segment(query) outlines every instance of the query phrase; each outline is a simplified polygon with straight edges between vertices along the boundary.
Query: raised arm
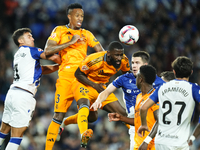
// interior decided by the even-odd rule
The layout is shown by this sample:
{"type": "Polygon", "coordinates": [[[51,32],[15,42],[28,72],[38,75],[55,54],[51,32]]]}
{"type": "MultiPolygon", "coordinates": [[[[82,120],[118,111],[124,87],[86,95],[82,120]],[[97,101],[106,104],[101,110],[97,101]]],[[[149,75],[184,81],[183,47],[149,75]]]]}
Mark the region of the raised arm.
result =
{"type": "Polygon", "coordinates": [[[71,40],[71,41],[61,44],[59,44],[55,41],[51,40],[47,40],[47,42],[45,46],[45,50],[44,51],[46,56],[50,56],[56,53],[57,53],[62,50],[77,42],[80,38],[80,36],[78,35],[74,35],[71,40]]]}
{"type": "Polygon", "coordinates": [[[97,99],[92,105],[90,108],[92,108],[96,111],[99,107],[100,109],[102,105],[102,102],[106,100],[107,97],[117,89],[111,82],[106,89],[100,93],[98,97],[97,98],[97,99]]]}
{"type": "Polygon", "coordinates": [[[46,56],[44,52],[40,55],[40,58],[50,60],[58,64],[61,64],[61,60],[60,55],[54,54],[48,57],[46,56]]]}
{"type": "Polygon", "coordinates": [[[105,51],[103,48],[101,44],[98,44],[93,47],[93,48],[96,52],[105,51]]]}
{"type": "Polygon", "coordinates": [[[97,84],[93,82],[87,78],[86,74],[81,71],[80,68],[78,68],[75,73],[75,76],[79,81],[80,82],[82,83],[90,86],[97,90],[98,93],[99,91],[99,93],[103,91],[104,89],[102,85],[104,84],[97,84]]]}
{"type": "Polygon", "coordinates": [[[115,121],[121,121],[134,126],[134,118],[130,118],[125,116],[123,116],[117,113],[109,113],[108,116],[108,118],[110,122],[115,121]]]}

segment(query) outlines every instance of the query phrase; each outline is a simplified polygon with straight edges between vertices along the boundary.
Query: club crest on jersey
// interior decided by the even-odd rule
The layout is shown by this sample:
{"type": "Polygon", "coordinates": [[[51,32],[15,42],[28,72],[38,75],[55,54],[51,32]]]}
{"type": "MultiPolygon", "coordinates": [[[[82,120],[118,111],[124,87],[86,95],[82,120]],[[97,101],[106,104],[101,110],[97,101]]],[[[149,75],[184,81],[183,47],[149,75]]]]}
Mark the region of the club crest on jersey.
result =
{"type": "Polygon", "coordinates": [[[53,34],[49,37],[54,38],[56,37],[56,33],[51,33],[53,34]]]}
{"type": "Polygon", "coordinates": [[[38,51],[40,52],[44,51],[42,49],[38,48],[38,51]]]}
{"type": "Polygon", "coordinates": [[[84,67],[83,65],[81,69],[84,71],[90,69],[86,66],[88,65],[84,65],[84,67]]]}

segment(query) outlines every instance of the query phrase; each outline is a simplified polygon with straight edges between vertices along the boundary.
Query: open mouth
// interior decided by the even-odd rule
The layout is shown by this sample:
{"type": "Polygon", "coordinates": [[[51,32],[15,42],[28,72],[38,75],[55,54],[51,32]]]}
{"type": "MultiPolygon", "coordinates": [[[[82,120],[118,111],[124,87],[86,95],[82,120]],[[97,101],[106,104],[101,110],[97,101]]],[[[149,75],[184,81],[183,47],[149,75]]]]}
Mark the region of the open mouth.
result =
{"type": "Polygon", "coordinates": [[[83,24],[80,22],[78,22],[77,25],[80,26],[83,24]]]}

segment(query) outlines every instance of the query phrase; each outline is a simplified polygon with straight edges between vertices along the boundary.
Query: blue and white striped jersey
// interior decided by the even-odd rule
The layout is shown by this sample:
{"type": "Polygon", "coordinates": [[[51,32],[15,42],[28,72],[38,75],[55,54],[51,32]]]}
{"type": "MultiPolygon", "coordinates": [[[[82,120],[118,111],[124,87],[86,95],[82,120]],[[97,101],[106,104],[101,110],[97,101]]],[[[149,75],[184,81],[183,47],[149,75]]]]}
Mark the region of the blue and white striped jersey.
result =
{"type": "Polygon", "coordinates": [[[15,54],[14,57],[13,65],[14,69],[14,80],[12,85],[10,86],[13,87],[19,87],[32,93],[33,93],[34,96],[37,91],[37,87],[39,86],[41,74],[42,74],[42,70],[40,65],[40,61],[39,61],[41,53],[43,53],[43,50],[38,48],[26,46],[21,46],[15,54]]]}

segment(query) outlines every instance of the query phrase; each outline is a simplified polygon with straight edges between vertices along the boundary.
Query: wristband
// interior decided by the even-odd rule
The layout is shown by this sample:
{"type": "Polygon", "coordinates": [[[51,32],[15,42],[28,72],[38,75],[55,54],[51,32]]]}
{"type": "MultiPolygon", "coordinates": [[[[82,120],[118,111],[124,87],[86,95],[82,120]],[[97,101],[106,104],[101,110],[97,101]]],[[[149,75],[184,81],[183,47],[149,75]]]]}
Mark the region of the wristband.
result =
{"type": "Polygon", "coordinates": [[[150,136],[147,136],[144,141],[145,143],[149,144],[152,139],[150,136]]]}
{"type": "Polygon", "coordinates": [[[190,139],[188,139],[192,141],[192,142],[196,139],[194,135],[190,136],[190,139]]]}

